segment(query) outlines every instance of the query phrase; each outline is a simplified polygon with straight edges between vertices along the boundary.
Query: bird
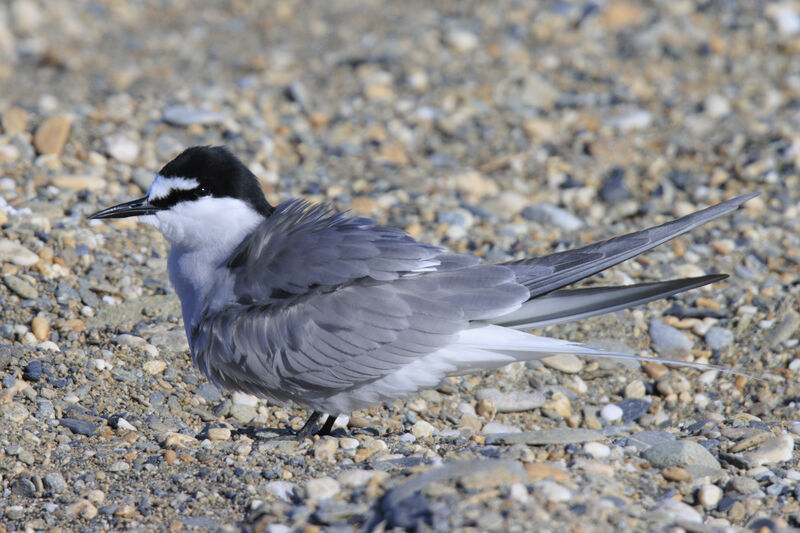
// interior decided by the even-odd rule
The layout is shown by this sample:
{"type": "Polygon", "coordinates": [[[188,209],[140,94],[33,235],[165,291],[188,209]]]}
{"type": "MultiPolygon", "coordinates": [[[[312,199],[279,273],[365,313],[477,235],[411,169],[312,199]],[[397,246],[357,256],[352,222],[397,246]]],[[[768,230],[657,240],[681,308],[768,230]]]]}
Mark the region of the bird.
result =
{"type": "Polygon", "coordinates": [[[293,402],[312,411],[297,438],[329,434],[336,416],[405,397],[440,384],[445,377],[500,367],[512,362],[534,360],[556,354],[637,359],[644,357],[597,349],[576,342],[531,334],[528,330],[578,320],[639,305],[725,279],[726,273],[617,286],[565,288],[732,211],[759,193],[744,194],[657,226],[574,249],[491,265],[474,255],[453,253],[442,247],[419,242],[400,229],[377,224],[373,220],[334,211],[330,206],[293,198],[273,206],[267,200],[255,175],[225,146],[194,146],[186,149],[160,169],[143,197],[104,209],[89,216],[91,220],[136,217],[159,230],[170,245],[167,263],[170,280],[179,298],[193,365],[219,388],[256,395],[283,405],[293,402]],[[320,429],[316,424],[324,414],[327,418],[320,429]]]}

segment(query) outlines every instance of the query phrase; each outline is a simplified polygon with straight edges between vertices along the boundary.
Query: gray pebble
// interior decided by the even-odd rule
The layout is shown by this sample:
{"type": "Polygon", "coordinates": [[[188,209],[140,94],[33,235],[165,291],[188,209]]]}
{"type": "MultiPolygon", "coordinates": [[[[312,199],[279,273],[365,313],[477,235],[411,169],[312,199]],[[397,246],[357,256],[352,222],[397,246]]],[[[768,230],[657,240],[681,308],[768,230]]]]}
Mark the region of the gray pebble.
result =
{"type": "Polygon", "coordinates": [[[692,341],[681,331],[673,327],[668,325],[657,319],[652,319],[650,322],[649,332],[654,350],[660,355],[667,358],[677,358],[685,355],[692,349],[693,345],[692,341]]]}
{"type": "Polygon", "coordinates": [[[61,473],[57,472],[53,472],[46,474],[43,478],[43,483],[45,488],[55,493],[59,493],[63,491],[66,487],[66,482],[63,477],[61,473]]]}
{"type": "Polygon", "coordinates": [[[710,452],[700,445],[693,441],[683,440],[661,443],[646,449],[641,455],[655,467],[660,468],[664,468],[672,466],[701,465],[713,468],[720,468],[720,464],[717,460],[710,452]]]}
{"type": "Polygon", "coordinates": [[[545,224],[553,224],[567,231],[574,231],[584,227],[584,222],[579,218],[565,209],[549,204],[534,204],[526,207],[522,210],[521,214],[525,219],[545,224]]]}
{"type": "Polygon", "coordinates": [[[717,326],[709,328],[705,335],[705,340],[709,348],[717,350],[722,349],[732,344],[734,340],[734,334],[731,330],[717,326]]]}
{"type": "Polygon", "coordinates": [[[208,110],[177,105],[167,107],[163,111],[163,117],[164,121],[173,125],[185,127],[192,125],[209,125],[221,123],[225,120],[225,116],[220,113],[208,110]]]}
{"type": "Polygon", "coordinates": [[[26,299],[33,299],[38,298],[39,294],[37,289],[32,285],[18,276],[12,275],[7,275],[3,277],[3,281],[9,289],[19,296],[26,299]]]}
{"type": "Polygon", "coordinates": [[[63,418],[59,420],[59,424],[69,429],[75,434],[90,436],[94,435],[97,430],[100,426],[92,423],[88,421],[74,418],[63,418]]]}

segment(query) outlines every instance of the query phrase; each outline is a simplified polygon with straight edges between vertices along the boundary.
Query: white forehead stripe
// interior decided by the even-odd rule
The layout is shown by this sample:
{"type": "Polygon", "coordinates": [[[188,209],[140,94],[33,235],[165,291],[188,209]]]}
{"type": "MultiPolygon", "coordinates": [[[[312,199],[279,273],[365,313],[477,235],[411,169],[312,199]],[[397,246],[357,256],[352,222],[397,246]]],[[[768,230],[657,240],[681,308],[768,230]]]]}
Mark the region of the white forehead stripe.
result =
{"type": "Polygon", "coordinates": [[[148,190],[147,194],[148,200],[157,200],[167,197],[171,191],[178,190],[190,190],[198,187],[199,183],[196,179],[179,177],[165,177],[157,173],[155,178],[148,190]]]}

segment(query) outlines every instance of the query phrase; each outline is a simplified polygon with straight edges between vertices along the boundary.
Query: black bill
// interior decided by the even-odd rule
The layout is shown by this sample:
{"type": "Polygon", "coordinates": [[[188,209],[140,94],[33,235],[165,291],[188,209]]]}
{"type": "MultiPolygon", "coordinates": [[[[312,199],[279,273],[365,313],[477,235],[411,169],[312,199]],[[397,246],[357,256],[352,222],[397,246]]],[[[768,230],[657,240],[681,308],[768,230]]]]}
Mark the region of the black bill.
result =
{"type": "Polygon", "coordinates": [[[143,197],[132,201],[120,204],[104,209],[93,214],[87,218],[92,219],[123,218],[134,216],[147,215],[153,215],[160,209],[148,203],[147,197],[143,197]]]}

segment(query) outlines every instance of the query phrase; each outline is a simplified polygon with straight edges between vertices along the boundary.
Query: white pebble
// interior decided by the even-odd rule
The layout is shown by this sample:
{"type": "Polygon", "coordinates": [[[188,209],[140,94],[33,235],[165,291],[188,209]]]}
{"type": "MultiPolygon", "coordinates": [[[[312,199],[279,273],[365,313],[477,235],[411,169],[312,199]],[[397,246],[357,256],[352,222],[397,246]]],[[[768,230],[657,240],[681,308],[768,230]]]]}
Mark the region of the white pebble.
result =
{"type": "Polygon", "coordinates": [[[562,502],[569,501],[572,496],[571,490],[555,482],[546,480],[539,482],[534,485],[534,492],[540,495],[549,502],[562,502]]]}
{"type": "Polygon", "coordinates": [[[611,452],[610,448],[606,445],[602,443],[598,442],[588,442],[584,444],[584,449],[585,453],[593,458],[598,459],[608,458],[611,452]]]}
{"type": "Polygon", "coordinates": [[[697,496],[697,501],[706,509],[717,507],[716,506],[722,498],[723,492],[718,486],[711,484],[705,484],[698,489],[697,496]]]}
{"type": "Polygon", "coordinates": [[[602,408],[600,414],[602,418],[608,422],[613,422],[622,418],[623,414],[623,410],[615,404],[608,404],[602,408]]]}
{"type": "Polygon", "coordinates": [[[524,484],[520,483],[513,483],[510,487],[510,491],[509,495],[511,499],[517,501],[521,503],[526,503],[529,498],[529,494],[527,489],[524,484]]]}

